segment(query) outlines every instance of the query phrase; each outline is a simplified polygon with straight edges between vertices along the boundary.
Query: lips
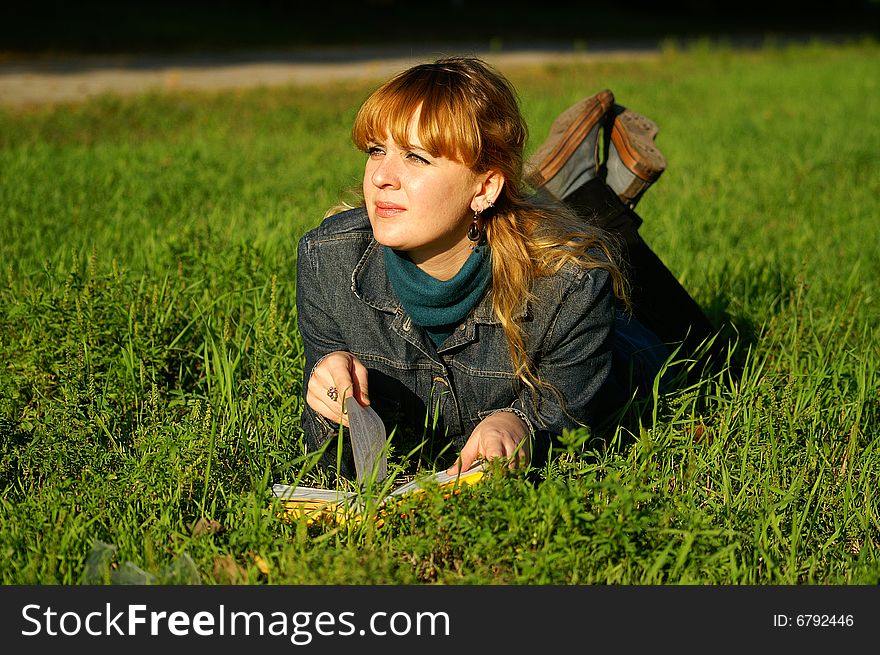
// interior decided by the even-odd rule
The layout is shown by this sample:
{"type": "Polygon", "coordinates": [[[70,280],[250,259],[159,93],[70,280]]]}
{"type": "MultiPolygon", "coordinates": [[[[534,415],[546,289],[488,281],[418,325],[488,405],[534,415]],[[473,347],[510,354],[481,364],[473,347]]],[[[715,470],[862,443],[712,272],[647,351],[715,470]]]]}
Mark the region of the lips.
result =
{"type": "Polygon", "coordinates": [[[375,203],[375,214],[384,218],[391,218],[399,215],[406,211],[405,207],[393,203],[380,201],[375,203]]]}

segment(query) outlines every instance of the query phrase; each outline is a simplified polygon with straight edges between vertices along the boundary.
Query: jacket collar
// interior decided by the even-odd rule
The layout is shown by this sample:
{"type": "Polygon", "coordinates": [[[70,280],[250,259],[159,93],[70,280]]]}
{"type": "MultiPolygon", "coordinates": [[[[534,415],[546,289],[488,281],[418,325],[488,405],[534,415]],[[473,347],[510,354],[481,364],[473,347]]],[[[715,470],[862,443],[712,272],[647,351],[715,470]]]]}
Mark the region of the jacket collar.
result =
{"type": "Polygon", "coordinates": [[[389,313],[396,313],[401,310],[401,303],[388,278],[381,245],[371,237],[364,253],[352,272],[352,283],[351,290],[358,299],[377,310],[389,313]]]}

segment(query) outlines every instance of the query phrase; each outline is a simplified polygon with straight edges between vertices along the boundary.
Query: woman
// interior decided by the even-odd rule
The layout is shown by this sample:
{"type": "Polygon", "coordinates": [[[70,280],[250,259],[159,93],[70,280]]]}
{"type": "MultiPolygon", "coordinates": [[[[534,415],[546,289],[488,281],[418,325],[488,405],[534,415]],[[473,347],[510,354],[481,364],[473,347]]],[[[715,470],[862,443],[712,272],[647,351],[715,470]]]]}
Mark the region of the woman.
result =
{"type": "MultiPolygon", "coordinates": [[[[448,58],[407,69],[376,90],[359,109],[352,132],[354,142],[366,155],[362,206],[331,216],[300,240],[297,267],[297,312],[305,350],[306,401],[302,421],[307,447],[315,450],[337,434],[339,423],[348,426],[342,403],[347,396],[375,408],[388,428],[425,442],[430,457],[457,458],[448,470],[467,469],[478,459],[509,458],[511,466],[527,464],[538,445],[541,453],[562,430],[593,424],[631,392],[624,378],[631,373],[648,385],[668,354],[662,342],[636,318],[624,315],[627,285],[608,236],[593,221],[618,224],[625,255],[630,253],[638,218],[597,175],[596,126],[617,112],[609,91],[577,105],[559,118],[546,145],[538,150],[533,181],[546,189],[538,195],[523,181],[523,153],[527,132],[514,89],[504,77],[476,58],[448,58]]],[[[345,455],[342,473],[351,476],[350,454],[345,455]]]]}

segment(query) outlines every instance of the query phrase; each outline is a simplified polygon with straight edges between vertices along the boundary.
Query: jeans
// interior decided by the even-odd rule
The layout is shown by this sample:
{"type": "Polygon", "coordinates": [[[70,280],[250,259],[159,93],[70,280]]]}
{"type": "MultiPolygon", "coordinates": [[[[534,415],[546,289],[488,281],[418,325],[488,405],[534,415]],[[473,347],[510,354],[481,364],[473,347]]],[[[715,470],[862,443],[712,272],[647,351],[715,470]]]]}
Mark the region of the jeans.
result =
{"type": "MultiPolygon", "coordinates": [[[[583,218],[597,225],[610,234],[616,242],[625,273],[630,285],[630,302],[632,306],[632,315],[638,324],[624,330],[629,330],[636,341],[650,339],[640,332],[644,327],[658,337],[660,342],[675,347],[681,344],[680,357],[693,358],[699,354],[701,344],[716,333],[712,324],[699,306],[637,232],[643,220],[631,209],[624,205],[613,191],[600,178],[594,178],[566,197],[565,202],[583,218]]],[[[720,356],[716,349],[712,356],[720,356]]]]}

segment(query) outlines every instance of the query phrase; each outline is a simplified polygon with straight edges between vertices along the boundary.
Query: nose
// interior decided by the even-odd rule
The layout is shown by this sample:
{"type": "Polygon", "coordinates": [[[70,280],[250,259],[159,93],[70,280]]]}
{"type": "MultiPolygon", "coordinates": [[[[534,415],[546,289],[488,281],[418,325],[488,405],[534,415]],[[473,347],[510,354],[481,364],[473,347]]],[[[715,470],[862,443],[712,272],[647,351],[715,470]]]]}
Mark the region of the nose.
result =
{"type": "Polygon", "coordinates": [[[370,176],[371,182],[378,188],[399,188],[400,184],[400,171],[395,157],[387,155],[373,162],[373,166],[370,176]]]}

